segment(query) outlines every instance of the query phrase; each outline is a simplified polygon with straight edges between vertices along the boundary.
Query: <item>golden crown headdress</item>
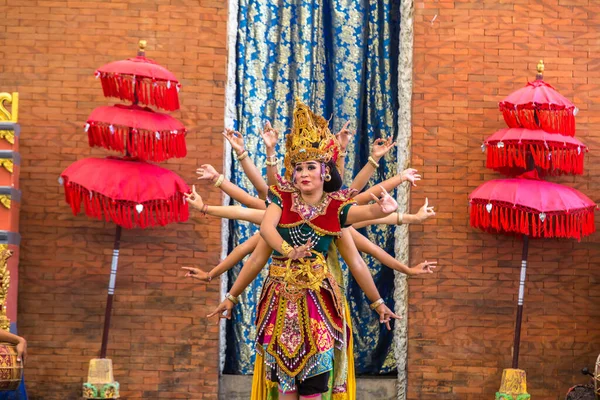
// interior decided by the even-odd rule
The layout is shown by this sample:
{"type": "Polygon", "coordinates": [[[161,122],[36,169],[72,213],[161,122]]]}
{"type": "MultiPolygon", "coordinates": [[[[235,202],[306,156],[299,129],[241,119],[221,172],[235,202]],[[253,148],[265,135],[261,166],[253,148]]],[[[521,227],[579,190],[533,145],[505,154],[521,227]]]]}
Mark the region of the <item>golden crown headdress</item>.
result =
{"type": "Polygon", "coordinates": [[[296,163],[308,161],[317,161],[326,163],[332,159],[337,159],[339,149],[339,145],[336,138],[331,132],[328,127],[328,121],[324,118],[313,113],[308,106],[303,103],[298,97],[296,101],[293,117],[293,123],[291,131],[286,138],[286,152],[284,164],[286,169],[286,178],[290,178],[292,173],[293,167],[296,163]]]}

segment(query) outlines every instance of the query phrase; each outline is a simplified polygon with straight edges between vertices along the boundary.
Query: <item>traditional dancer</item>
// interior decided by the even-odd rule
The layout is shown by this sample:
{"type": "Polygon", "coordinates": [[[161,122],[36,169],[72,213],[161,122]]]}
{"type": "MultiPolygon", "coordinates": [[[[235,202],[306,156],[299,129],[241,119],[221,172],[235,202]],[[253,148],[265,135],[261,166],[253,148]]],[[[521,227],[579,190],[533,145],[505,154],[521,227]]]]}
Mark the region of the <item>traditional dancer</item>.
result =
{"type": "Polygon", "coordinates": [[[338,248],[359,284],[373,302],[372,307],[379,313],[381,322],[389,325],[390,318],[397,318],[383,303],[378,294],[366,265],[356,250],[351,235],[342,234],[343,227],[359,221],[378,219],[392,213],[398,205],[383,189],[380,198],[373,196],[377,204],[355,206],[350,198],[351,191],[340,191],[341,179],[334,164],[335,142],[324,119],[314,115],[300,102],[295,112],[293,133],[288,136],[286,161],[293,169],[292,183],[282,180],[279,187],[271,187],[269,191],[270,202],[260,229],[264,240],[259,239],[255,250],[225,300],[212,315],[225,313],[224,317],[229,318],[231,309],[236,301],[236,297],[256,275],[274,248],[275,254],[259,305],[257,349],[265,363],[268,377],[279,382],[283,398],[297,398],[296,394],[286,394],[297,389],[302,398],[326,392],[329,373],[333,366],[333,349],[344,345],[348,333],[344,328],[343,305],[337,284],[329,271],[325,260],[330,242],[337,237],[338,248]]]}

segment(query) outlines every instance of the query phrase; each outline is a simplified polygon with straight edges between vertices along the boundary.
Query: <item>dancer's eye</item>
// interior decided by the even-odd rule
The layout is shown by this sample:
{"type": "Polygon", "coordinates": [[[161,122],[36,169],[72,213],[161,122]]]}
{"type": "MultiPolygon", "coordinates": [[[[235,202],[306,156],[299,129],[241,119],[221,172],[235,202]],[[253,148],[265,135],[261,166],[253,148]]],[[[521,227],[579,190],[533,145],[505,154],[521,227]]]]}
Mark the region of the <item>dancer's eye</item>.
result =
{"type": "Polygon", "coordinates": [[[308,167],[309,171],[310,169],[311,171],[316,169],[316,166],[312,165],[309,165],[308,167]]]}
{"type": "Polygon", "coordinates": [[[296,173],[297,172],[301,172],[302,170],[302,168],[303,167],[299,166],[295,168],[296,173]]]}

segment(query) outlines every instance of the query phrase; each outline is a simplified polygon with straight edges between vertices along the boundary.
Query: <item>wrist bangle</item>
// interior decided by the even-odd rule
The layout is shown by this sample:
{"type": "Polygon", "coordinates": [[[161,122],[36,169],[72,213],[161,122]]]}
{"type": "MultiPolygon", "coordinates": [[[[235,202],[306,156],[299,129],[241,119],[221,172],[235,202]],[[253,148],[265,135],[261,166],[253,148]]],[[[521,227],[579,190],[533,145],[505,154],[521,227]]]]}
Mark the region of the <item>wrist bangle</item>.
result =
{"type": "Polygon", "coordinates": [[[346,157],[347,155],[347,151],[343,151],[338,154],[342,157],[346,157]]]}
{"type": "Polygon", "coordinates": [[[266,158],[267,160],[272,159],[270,160],[274,159],[277,159],[277,156],[275,155],[267,155],[266,158]]]}
{"type": "Polygon", "coordinates": [[[236,158],[238,161],[242,161],[244,159],[248,156],[248,154],[247,150],[244,150],[241,154],[236,157],[236,158]]]}
{"type": "Polygon", "coordinates": [[[212,281],[212,276],[210,274],[211,271],[210,270],[207,274],[207,281],[210,282],[212,281]]]}
{"type": "Polygon", "coordinates": [[[236,305],[240,302],[239,301],[238,297],[236,297],[230,294],[231,293],[226,293],[225,296],[225,298],[229,300],[236,305]]]}
{"type": "Polygon", "coordinates": [[[223,174],[221,174],[218,178],[216,182],[214,183],[214,187],[219,188],[223,182],[225,178],[223,174]]]}
{"type": "Polygon", "coordinates": [[[293,247],[288,243],[284,240],[281,246],[282,251],[282,255],[283,255],[286,257],[288,257],[291,252],[293,251],[293,247]]]}
{"type": "Polygon", "coordinates": [[[398,211],[397,214],[397,225],[402,225],[403,223],[403,213],[402,213],[398,211]]]}
{"type": "Polygon", "coordinates": [[[375,310],[378,306],[384,303],[384,300],[381,298],[376,301],[370,304],[370,306],[369,306],[371,310],[375,310]]]}
{"type": "Polygon", "coordinates": [[[379,163],[376,161],[375,160],[372,156],[369,156],[368,161],[373,167],[377,169],[378,167],[379,169],[379,163]]]}
{"type": "Polygon", "coordinates": [[[208,205],[206,204],[204,204],[201,211],[202,215],[206,217],[207,213],[208,205]]]}
{"type": "Polygon", "coordinates": [[[274,161],[270,161],[268,160],[265,162],[266,166],[277,166],[278,162],[278,159],[276,158],[275,157],[274,161]]]}

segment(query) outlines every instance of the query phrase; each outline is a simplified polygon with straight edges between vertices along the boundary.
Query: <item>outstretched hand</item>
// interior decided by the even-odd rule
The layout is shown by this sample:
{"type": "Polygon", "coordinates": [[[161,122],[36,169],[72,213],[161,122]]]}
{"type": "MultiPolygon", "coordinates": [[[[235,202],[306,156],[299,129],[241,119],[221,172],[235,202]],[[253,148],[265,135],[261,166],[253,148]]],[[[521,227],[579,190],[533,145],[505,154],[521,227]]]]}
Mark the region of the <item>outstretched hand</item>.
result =
{"type": "Polygon", "coordinates": [[[386,190],[382,187],[382,191],[379,198],[372,193],[371,192],[371,196],[376,203],[380,206],[383,213],[389,214],[397,210],[398,206],[396,200],[392,198],[386,190]]]}
{"type": "Polygon", "coordinates": [[[267,149],[274,149],[277,144],[279,137],[279,132],[271,126],[270,120],[265,123],[263,130],[259,132],[264,142],[267,149]]]}
{"type": "Polygon", "coordinates": [[[423,222],[429,218],[435,216],[436,214],[433,206],[428,206],[428,198],[426,198],[425,201],[424,205],[420,208],[416,214],[416,216],[420,222],[423,222]]]}
{"type": "Polygon", "coordinates": [[[389,152],[389,150],[396,146],[396,142],[392,142],[392,138],[390,137],[387,139],[380,138],[375,140],[372,149],[371,156],[377,161],[382,157],[389,152]]]}
{"type": "Polygon", "coordinates": [[[431,262],[425,261],[415,266],[410,268],[411,273],[410,271],[409,275],[413,276],[416,275],[426,274],[430,274],[435,272],[434,270],[437,266],[437,261],[431,262]]]}
{"type": "Polygon", "coordinates": [[[184,193],[185,199],[191,206],[199,210],[201,210],[205,206],[201,197],[197,192],[194,184],[192,187],[192,192],[190,193],[184,193]]]}
{"type": "Polygon", "coordinates": [[[227,299],[226,299],[217,306],[217,307],[213,312],[207,315],[207,318],[210,318],[216,315],[219,315],[219,319],[217,320],[217,324],[219,323],[220,319],[231,319],[231,315],[234,304],[231,300],[227,299]]]}
{"type": "Polygon", "coordinates": [[[401,174],[402,182],[407,181],[411,182],[413,186],[417,186],[415,182],[421,180],[421,175],[419,175],[417,170],[412,168],[409,168],[404,170],[401,174]]]}
{"type": "Polygon", "coordinates": [[[191,278],[206,282],[209,282],[209,278],[208,273],[198,268],[192,267],[180,267],[188,272],[183,276],[187,277],[191,277],[191,278]]]}
{"type": "Polygon", "coordinates": [[[380,323],[385,323],[388,330],[392,330],[391,329],[390,323],[391,319],[401,319],[401,317],[395,314],[383,303],[382,302],[375,310],[378,314],[379,315],[380,323]]]}
{"type": "Polygon", "coordinates": [[[346,151],[348,145],[351,138],[355,133],[355,131],[351,131],[348,129],[350,122],[351,121],[347,121],[339,132],[335,134],[335,136],[339,142],[341,151],[344,152],[346,151]]]}
{"type": "Polygon", "coordinates": [[[243,136],[240,132],[230,129],[226,128],[222,133],[225,138],[231,145],[235,152],[239,155],[244,152],[245,148],[244,147],[244,141],[243,136]]]}
{"type": "Polygon", "coordinates": [[[212,165],[208,164],[202,164],[196,171],[199,180],[208,180],[212,182],[216,181],[218,179],[219,175],[215,168],[212,165]]]}

